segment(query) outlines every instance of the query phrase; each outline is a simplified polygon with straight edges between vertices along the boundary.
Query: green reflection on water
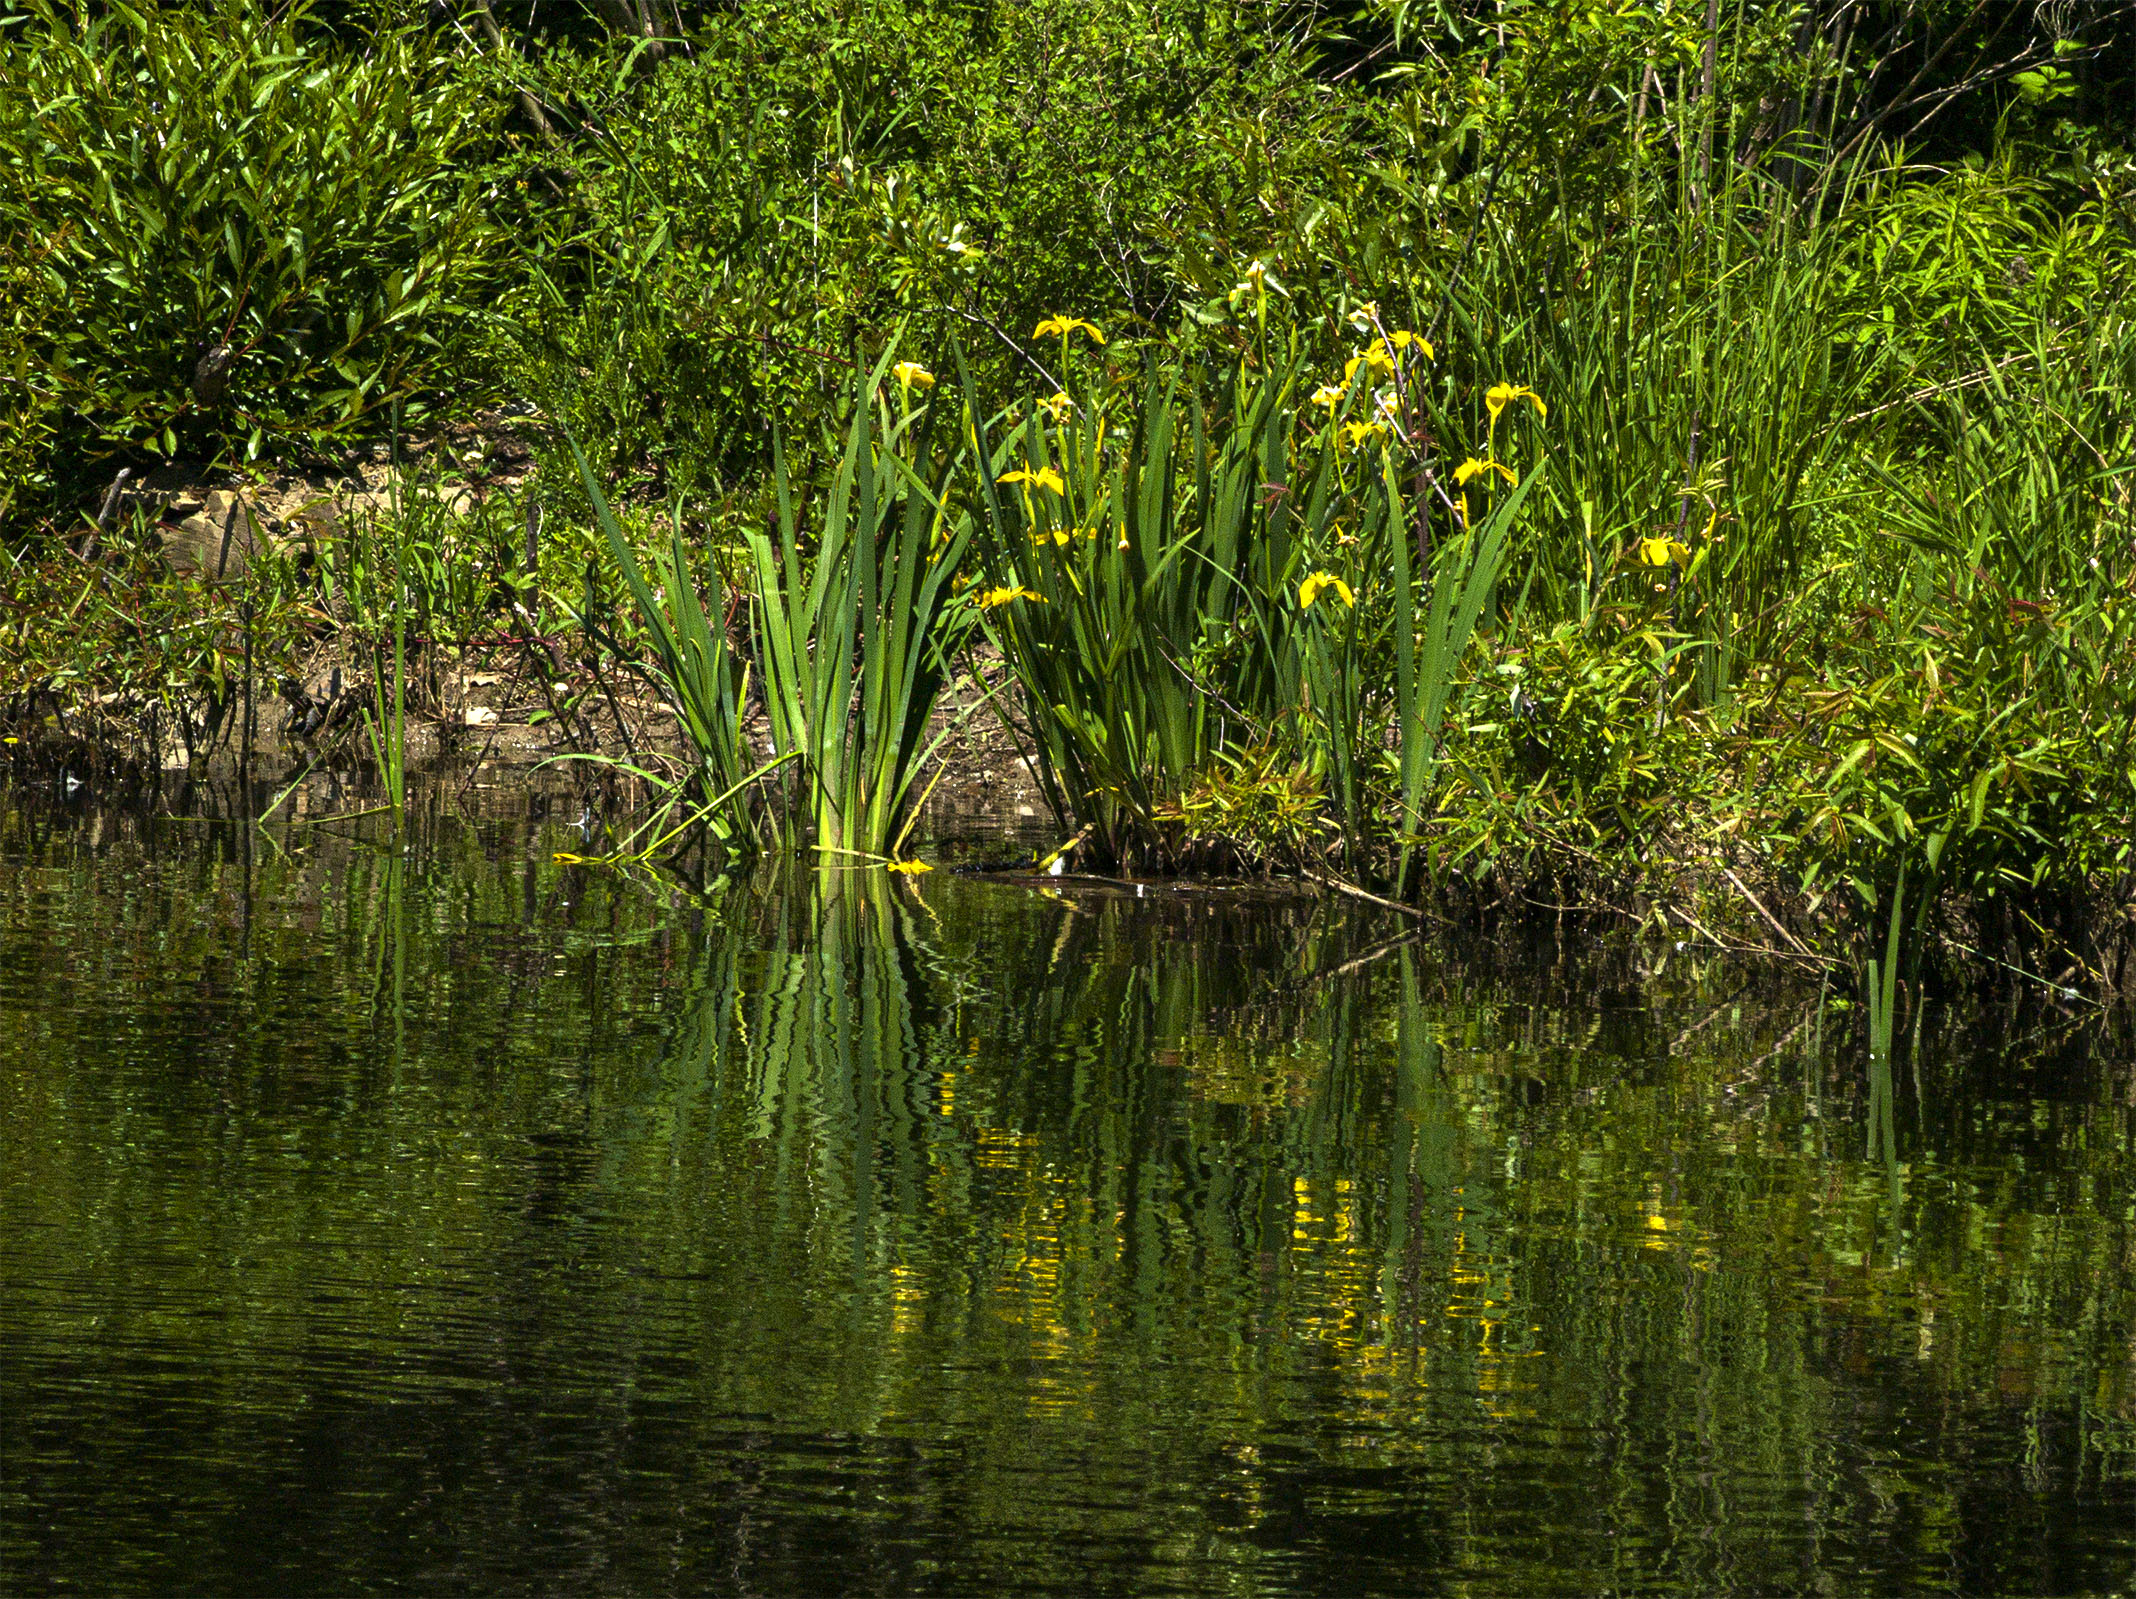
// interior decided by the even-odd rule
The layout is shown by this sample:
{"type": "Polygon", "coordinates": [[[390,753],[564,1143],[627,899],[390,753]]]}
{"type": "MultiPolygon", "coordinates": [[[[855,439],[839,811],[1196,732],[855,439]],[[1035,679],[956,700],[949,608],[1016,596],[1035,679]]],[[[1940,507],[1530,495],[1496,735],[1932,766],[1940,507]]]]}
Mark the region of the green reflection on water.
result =
{"type": "Polygon", "coordinates": [[[1627,949],[1449,950],[1314,902],[1055,894],[979,880],[802,874],[693,899],[551,863],[569,839],[509,821],[342,838],[13,813],[0,834],[0,1094],[5,1096],[5,1565],[15,1580],[103,1588],[336,1589],[399,1586],[1190,1592],[2112,1591],[2136,1560],[2136,1338],[2127,1043],[1931,1009],[1913,1053],[1873,1071],[1852,1018],[1820,996],[1685,961],[1642,974],[1627,949]]]}

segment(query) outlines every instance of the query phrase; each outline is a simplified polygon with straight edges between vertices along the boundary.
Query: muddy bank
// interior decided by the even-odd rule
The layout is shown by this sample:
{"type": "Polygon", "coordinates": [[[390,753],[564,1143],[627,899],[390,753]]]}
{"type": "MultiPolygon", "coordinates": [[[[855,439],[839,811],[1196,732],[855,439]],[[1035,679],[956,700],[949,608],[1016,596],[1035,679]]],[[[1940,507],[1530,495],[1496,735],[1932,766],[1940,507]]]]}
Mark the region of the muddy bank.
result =
{"type": "MultiPolygon", "coordinates": [[[[220,707],[193,707],[194,739],[182,739],[167,711],[120,715],[121,707],[62,703],[56,696],[16,706],[0,746],[0,771],[20,791],[80,806],[147,804],[187,815],[307,822],[383,801],[368,725],[373,690],[367,670],[326,644],[292,672],[227,686],[220,707]]],[[[552,808],[617,820],[652,800],[652,786],[623,768],[681,771],[688,750],[672,712],[645,684],[621,675],[561,665],[539,639],[423,651],[408,673],[405,763],[411,800],[486,811],[499,800],[546,815],[552,808]]],[[[920,833],[938,838],[1015,838],[1033,850],[1059,842],[1060,829],[1025,758],[986,700],[998,685],[999,663],[977,662],[953,681],[933,719],[942,740],[920,833]]],[[[772,754],[767,721],[759,705],[744,730],[767,758],[772,754]]]]}
{"type": "MultiPolygon", "coordinates": [[[[419,651],[407,672],[407,764],[410,808],[562,821],[573,831],[559,846],[592,859],[610,853],[655,804],[655,787],[629,769],[680,773],[688,763],[675,718],[647,685],[564,651],[569,639],[523,636],[419,651]]],[[[21,792],[68,807],[142,806],[169,815],[304,826],[365,813],[383,804],[366,723],[372,680],[329,644],[293,672],[227,686],[215,721],[198,712],[191,742],[173,738],[170,721],[113,707],[16,704],[0,752],[0,768],[21,792]]],[[[1871,949],[1852,907],[1832,894],[1815,895],[1756,860],[1700,848],[1642,861],[1633,872],[1572,850],[1540,855],[1523,869],[1447,875],[1408,904],[1344,877],[1332,854],[1265,855],[1248,874],[1199,879],[1224,886],[1280,884],[1390,911],[1423,930],[1541,927],[1553,938],[1628,935],[1663,948],[1712,950],[1767,962],[1852,988],[1871,949]]],[[[1192,891],[1197,879],[1101,878],[1074,845],[1078,832],[1053,814],[1033,770],[988,697],[1001,691],[1001,663],[975,657],[943,696],[933,723],[943,738],[916,841],[929,865],[1026,872],[1039,864],[1062,875],[1041,886],[1066,894],[1192,891]]],[[[1992,902],[1948,909],[1930,942],[1938,980],[2034,992],[2061,1006],[2121,1003],[2136,981],[2136,899],[2125,882],[2071,913],[2082,936],[2041,937],[1992,902]]],[[[770,730],[759,707],[744,730],[768,759],[770,730]]]]}

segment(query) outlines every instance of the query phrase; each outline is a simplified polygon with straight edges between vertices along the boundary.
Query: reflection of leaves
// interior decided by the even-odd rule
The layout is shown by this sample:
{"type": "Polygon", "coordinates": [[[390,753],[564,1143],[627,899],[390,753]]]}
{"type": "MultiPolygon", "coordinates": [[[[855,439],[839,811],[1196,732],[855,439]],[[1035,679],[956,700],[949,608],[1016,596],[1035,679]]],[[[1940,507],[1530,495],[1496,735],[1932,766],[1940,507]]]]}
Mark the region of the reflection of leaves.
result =
{"type": "MultiPolygon", "coordinates": [[[[40,1024],[3,1037],[25,1274],[58,1266],[70,1292],[21,1296],[39,1348],[92,1316],[124,1310],[138,1387],[239,1371],[248,1416],[296,1415],[315,1395],[317,1361],[362,1362],[365,1392],[464,1443],[470,1414],[438,1367],[530,1336],[550,1355],[506,1373],[534,1401],[561,1398],[586,1362],[618,1360],[704,1395],[649,1439],[642,1405],[581,1406],[569,1446],[591,1457],[757,1470],[786,1436],[731,1417],[797,1417],[811,1483],[877,1480],[887,1457],[853,1442],[901,1431],[951,1453],[896,1483],[907,1504],[982,1531],[1028,1527],[1031,1437],[1062,1441],[1068,1471],[1209,1485],[1212,1518],[1264,1533],[1295,1483],[1299,1395],[1398,1473],[1405,1503],[1508,1461],[1496,1422],[1533,1416],[1615,1452],[1657,1517],[1718,1487],[1821,1476],[1831,1515],[1876,1528],[1878,1559],[1915,1561],[1921,1546],[1873,1521],[1897,1477],[1862,1485],[1826,1468],[1880,1446],[1893,1405],[1929,1418],[1929,1444],[2064,1474],[2096,1467],[2078,1445],[2010,1418],[2080,1414],[2108,1445],[2130,1405],[2128,1217],[2067,1196],[2113,1189],[2133,1150],[2108,1078],[2062,1028],[1989,1027],[1961,1001],[1929,1008],[1919,1071],[1893,1073],[1904,1187],[1862,1154],[1871,1088],[1851,1065],[1855,1014],[1769,978],[1742,990],[1684,961],[1642,984],[1620,951],[1581,939],[1548,954],[1440,939],[1302,995],[1282,975],[1352,947],[1323,913],[1276,905],[1095,902],[1071,957],[1049,967],[1058,909],[994,884],[940,883],[941,938],[1014,1003],[956,1009],[900,955],[894,894],[762,882],[710,921],[598,875],[530,863],[531,833],[431,824],[417,806],[398,916],[388,915],[393,863],[340,839],[241,869],[201,830],[155,843],[48,821],[15,830],[0,884],[0,965],[67,978],[20,990],[40,1024]],[[409,1049],[383,1085],[370,989],[382,939],[405,942],[409,1049]],[[292,1314],[317,1313],[323,1274],[338,1293],[324,1355],[292,1348],[292,1314]],[[567,953],[570,930],[651,938],[567,953]],[[194,1180],[230,1140],[262,1152],[194,1180]],[[291,994],[306,1025],[260,1025],[291,994]]],[[[1622,1585],[1620,1540],[1567,1539],[1542,1572],[1480,1538],[1471,1563],[1511,1590],[1622,1585]]],[[[1715,1560],[1771,1560],[1775,1523],[1757,1514],[1705,1524],[1715,1560]]]]}

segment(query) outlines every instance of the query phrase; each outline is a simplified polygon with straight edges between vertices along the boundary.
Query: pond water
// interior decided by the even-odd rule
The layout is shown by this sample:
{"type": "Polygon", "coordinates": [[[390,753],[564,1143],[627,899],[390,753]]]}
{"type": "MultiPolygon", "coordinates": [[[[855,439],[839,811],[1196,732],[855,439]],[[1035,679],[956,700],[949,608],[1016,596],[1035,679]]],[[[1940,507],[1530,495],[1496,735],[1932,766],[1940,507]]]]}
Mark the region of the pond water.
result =
{"type": "Polygon", "coordinates": [[[1893,1071],[1867,1064],[1854,1012],[1811,982],[1585,939],[1455,940],[1317,898],[1060,890],[953,874],[799,873],[699,894],[554,861],[578,835],[528,815],[260,830],[0,800],[1,1559],[10,1592],[1435,1593],[2115,1593],[2136,1573],[2136,1081],[2126,1032],[2070,1014],[1925,1012],[1893,1071]]]}

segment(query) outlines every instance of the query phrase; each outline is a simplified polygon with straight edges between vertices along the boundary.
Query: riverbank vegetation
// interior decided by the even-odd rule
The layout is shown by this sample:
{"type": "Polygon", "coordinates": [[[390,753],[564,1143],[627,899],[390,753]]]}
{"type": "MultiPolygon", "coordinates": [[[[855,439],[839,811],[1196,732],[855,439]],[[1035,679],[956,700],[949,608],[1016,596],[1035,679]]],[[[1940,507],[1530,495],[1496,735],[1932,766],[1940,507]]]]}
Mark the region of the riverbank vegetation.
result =
{"type": "Polygon", "coordinates": [[[632,773],[654,808],[615,834],[619,855],[707,839],[721,855],[809,846],[906,863],[914,813],[958,742],[941,697],[961,675],[1015,737],[1079,862],[1145,871],[1277,870],[1431,914],[1465,902],[1626,913],[1687,938],[1890,971],[1927,961],[2100,998],[2136,982],[2136,158],[2136,17],[2120,5],[1987,7],[1908,0],[1369,2],[1361,12],[1177,0],[829,0],[702,10],[485,6],[411,23],[364,6],[77,11],[17,0],[0,33],[0,508],[7,530],[0,692],[18,765],[92,745],[113,771],[250,751],[270,694],[298,765],[343,739],[392,770],[408,697],[449,658],[517,669],[562,749],[632,773]],[[369,460],[358,507],[273,522],[240,492],[185,520],[154,482],[322,481],[369,460]],[[667,704],[673,728],[631,725],[632,681],[667,704]],[[506,438],[531,466],[493,471],[506,438]]]}

